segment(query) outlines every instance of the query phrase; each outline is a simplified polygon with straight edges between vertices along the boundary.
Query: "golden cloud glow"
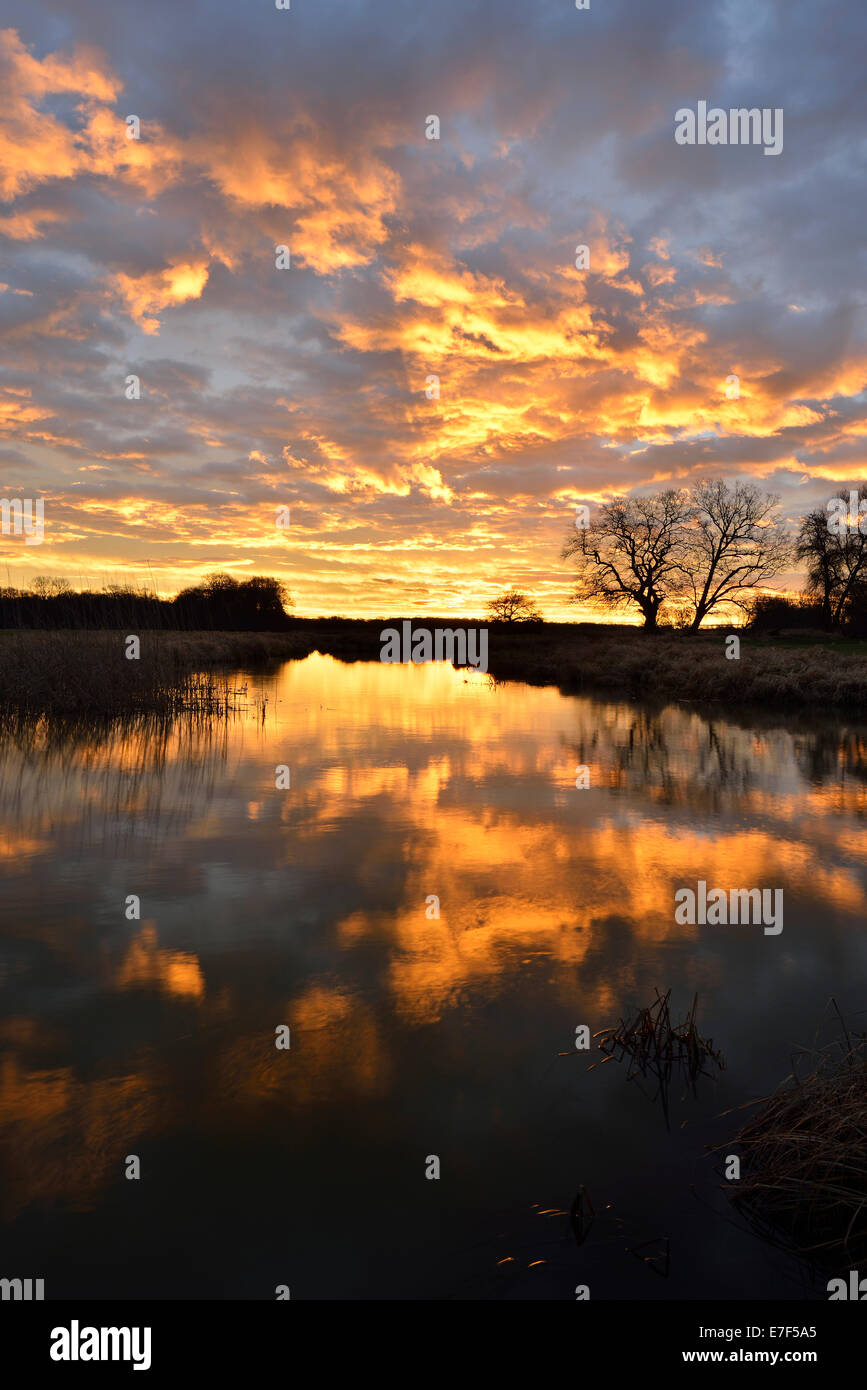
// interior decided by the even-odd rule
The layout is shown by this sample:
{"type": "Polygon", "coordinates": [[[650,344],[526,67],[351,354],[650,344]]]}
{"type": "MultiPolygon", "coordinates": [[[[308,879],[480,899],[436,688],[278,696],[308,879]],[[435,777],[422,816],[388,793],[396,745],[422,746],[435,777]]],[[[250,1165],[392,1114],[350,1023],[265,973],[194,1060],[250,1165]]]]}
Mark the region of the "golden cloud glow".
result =
{"type": "MultiPolygon", "coordinates": [[[[81,576],[130,565],[130,526],[146,563],[170,592],[212,560],[201,551],[226,552],[225,565],[248,566],[256,550],[270,559],[308,605],[374,610],[384,592],[373,558],[350,602],[338,568],[329,581],[314,562],[332,551],[334,531],[375,501],[418,502],[432,509],[424,590],[435,608],[485,601],[496,581],[497,546],[511,529],[512,554],[550,617],[583,617],[566,606],[571,574],[558,561],[563,503],[657,482],[686,482],[701,453],[696,440],[780,441],[771,453],[740,447],[738,470],[759,478],[792,466],[794,451],[782,434],[817,435],[810,475],[835,481],[841,442],[860,439],[863,424],[831,403],[860,396],[867,373],[867,356],[855,340],[802,373],[788,371],[785,343],[773,349],[748,339],[735,354],[702,308],[738,303],[743,295],[715,246],[686,247],[668,231],[637,244],[632,231],[609,209],[586,207],[568,237],[526,193],[500,184],[521,168],[521,128],[502,134],[485,157],[455,144],[455,168],[474,171],[474,183],[453,177],[442,165],[430,224],[419,215],[418,166],[407,164],[405,125],[386,109],[364,112],[361,131],[344,135],[313,119],[300,101],[265,119],[253,103],[224,121],[220,108],[205,104],[182,133],[141,113],[142,139],[127,139],[125,91],[105,54],[82,47],[37,58],[9,28],[0,34],[0,63],[8,94],[0,118],[0,234],[64,251],[64,222],[81,214],[56,192],[76,180],[95,180],[128,217],[157,218],[169,233],[154,265],[119,256],[53,300],[19,283],[8,338],[33,372],[44,342],[101,343],[102,319],[121,318],[148,337],[209,323],[194,349],[240,377],[237,412],[209,388],[189,387],[182,403],[162,388],[159,426],[144,410],[123,420],[134,436],[115,443],[89,407],[57,416],[42,385],[26,400],[0,399],[0,429],[30,447],[57,452],[64,464],[63,494],[81,576]],[[262,533],[260,508],[237,501],[254,479],[261,494],[320,489],[334,507],[318,533],[311,517],[284,538],[262,533]],[[127,506],[140,477],[172,479],[177,448],[186,477],[213,464],[218,481],[231,458],[249,458],[257,469],[202,498],[127,506]],[[253,365],[247,346],[237,355],[222,326],[211,344],[210,316],[224,313],[262,314],[277,340],[253,365]],[[437,522],[454,509],[474,531],[481,572],[456,583],[454,553],[437,522]],[[273,248],[286,243],[294,268],[280,279],[288,314],[301,316],[312,351],[281,335],[275,314],[273,248]],[[125,499],[105,498],[106,462],[123,465],[125,499]],[[515,503],[532,496],[538,527],[514,532],[515,503]],[[667,451],[684,440],[685,461],[644,467],[653,449],[667,451]],[[160,199],[182,193],[193,211],[176,221],[160,199]],[[740,375],[740,399],[727,400],[724,385],[731,372],[740,375]],[[288,381],[278,367],[282,349],[298,354],[288,381]],[[114,515],[121,524],[109,555],[104,523],[114,515]],[[94,486],[73,492],[68,463],[94,486]],[[577,269],[574,250],[590,247],[590,267],[577,269]],[[439,396],[428,400],[424,389],[432,374],[439,378],[439,396]],[[554,474],[580,468],[568,489],[554,474]],[[168,456],[158,448],[163,428],[173,442],[168,456]],[[317,353],[337,375],[318,373],[317,353]]],[[[393,560],[402,607],[421,584],[415,562],[393,560]]],[[[410,554],[414,538],[379,534],[380,554],[410,554]]],[[[38,557],[21,552],[20,564],[31,574],[38,557]]]]}
{"type": "Polygon", "coordinates": [[[167,307],[200,297],[208,280],[209,266],[205,260],[195,263],[179,263],[136,279],[121,272],[115,277],[114,288],[124,299],[132,317],[147,335],[159,333],[160,322],[156,315],[167,307]]]}

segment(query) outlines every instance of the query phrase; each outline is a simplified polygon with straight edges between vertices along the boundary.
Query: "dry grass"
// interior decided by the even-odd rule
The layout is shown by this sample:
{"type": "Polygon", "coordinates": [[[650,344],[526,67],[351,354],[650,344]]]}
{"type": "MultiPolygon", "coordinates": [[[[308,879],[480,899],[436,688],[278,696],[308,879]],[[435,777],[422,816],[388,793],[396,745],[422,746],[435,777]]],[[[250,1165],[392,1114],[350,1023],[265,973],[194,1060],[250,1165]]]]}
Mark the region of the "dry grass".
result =
{"type": "Polygon", "coordinates": [[[725,653],[726,629],[697,635],[597,629],[575,631],[574,638],[544,633],[513,638],[491,634],[489,666],[493,676],[555,684],[568,691],[588,690],[619,691],[641,698],[786,708],[816,708],[867,713],[867,657],[862,648],[843,643],[782,649],[758,642],[741,632],[740,660],[728,660],[725,653]]]}
{"type": "Polygon", "coordinates": [[[808,1055],[810,1071],[803,1079],[794,1072],[776,1093],[757,1102],[761,1112],[741,1130],[736,1140],[741,1152],[741,1179],[731,1193],[732,1199],[761,1233],[834,1271],[867,1265],[867,1036],[850,1037],[847,1031],[844,1040],[808,1055]]]}
{"type": "Polygon", "coordinates": [[[226,676],[212,673],[208,668],[231,667],[307,653],[309,643],[286,635],[263,633],[184,633],[142,632],[140,659],[126,659],[125,632],[5,631],[0,632],[0,705],[9,713],[64,715],[111,715],[118,712],[195,713],[208,717],[226,714],[234,706],[237,693],[226,676]]]}

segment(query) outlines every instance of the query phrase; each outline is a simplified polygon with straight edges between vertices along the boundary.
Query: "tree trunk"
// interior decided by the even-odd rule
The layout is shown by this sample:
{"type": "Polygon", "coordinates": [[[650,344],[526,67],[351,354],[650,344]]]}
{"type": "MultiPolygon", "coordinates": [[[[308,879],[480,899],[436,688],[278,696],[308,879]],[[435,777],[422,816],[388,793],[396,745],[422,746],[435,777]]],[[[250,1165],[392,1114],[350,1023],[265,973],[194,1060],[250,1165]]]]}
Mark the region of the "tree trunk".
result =
{"type": "Polygon", "coordinates": [[[645,619],[644,630],[656,631],[658,626],[657,622],[658,606],[645,606],[643,610],[645,619]]]}

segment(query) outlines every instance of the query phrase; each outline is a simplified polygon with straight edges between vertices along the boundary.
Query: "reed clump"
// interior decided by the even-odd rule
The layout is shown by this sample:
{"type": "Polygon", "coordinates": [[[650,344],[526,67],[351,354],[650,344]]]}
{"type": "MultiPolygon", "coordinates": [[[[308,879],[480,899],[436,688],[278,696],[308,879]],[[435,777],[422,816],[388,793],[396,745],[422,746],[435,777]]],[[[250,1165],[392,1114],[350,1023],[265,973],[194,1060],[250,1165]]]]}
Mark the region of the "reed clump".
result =
{"type": "Polygon", "coordinates": [[[597,1046],[609,1055],[624,1054],[630,1058],[632,1069],[644,1073],[656,1067],[672,1068],[683,1066],[693,1079],[704,1072],[708,1064],[724,1067],[723,1055],[712,1047],[712,1039],[703,1039],[696,1026],[698,999],[697,993],[684,1021],[676,1025],[672,1023],[670,1004],[671,990],[661,995],[657,989],[654,1004],[640,1010],[629,1020],[620,1019],[618,1025],[602,1030],[594,1036],[600,1039],[597,1046]]]}
{"type": "Polygon", "coordinates": [[[826,1268],[862,1268],[867,1262],[867,1035],[851,1035],[846,1031],[843,1039],[801,1056],[800,1069],[810,1068],[801,1076],[797,1065],[776,1092],[754,1103],[762,1109],[736,1136],[741,1160],[740,1182],[727,1185],[734,1203],[762,1233],[826,1268]]]}
{"type": "Polygon", "coordinates": [[[696,1025],[698,998],[697,993],[684,1022],[677,1024],[672,1023],[669,989],[663,996],[657,989],[654,1004],[639,1010],[634,1016],[596,1034],[598,1048],[606,1054],[606,1058],[629,1059],[628,1079],[655,1080],[657,1089],[651,1099],[660,1101],[667,1126],[670,1121],[669,1102],[670,1086],[675,1079],[686,1079],[695,1094],[699,1076],[712,1076],[715,1070],[725,1066],[722,1054],[714,1048],[712,1040],[701,1035],[696,1025]]]}

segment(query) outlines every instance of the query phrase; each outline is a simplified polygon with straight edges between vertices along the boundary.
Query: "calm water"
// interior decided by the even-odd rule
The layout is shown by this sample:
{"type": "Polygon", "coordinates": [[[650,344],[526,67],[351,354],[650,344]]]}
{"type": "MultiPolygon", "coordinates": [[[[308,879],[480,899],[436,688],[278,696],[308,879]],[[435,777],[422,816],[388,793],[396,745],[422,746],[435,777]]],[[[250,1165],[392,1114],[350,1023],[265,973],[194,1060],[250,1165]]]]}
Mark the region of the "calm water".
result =
{"type": "Polygon", "coordinates": [[[720,1113],[772,1088],[788,1073],[792,1045],[810,1043],[831,994],[854,1025],[864,1027],[867,739],[855,726],[713,720],[677,707],[657,711],[468,676],[447,666],[344,665],[317,655],[266,678],[237,677],[268,700],[222,730],[131,728],[102,735],[38,731],[0,744],[0,858],[2,865],[0,1097],[2,1276],[44,1277],[50,1297],[273,1298],[280,1283],[296,1298],[571,1299],[582,1282],[595,1298],[826,1298],[802,1265],[752,1234],[729,1208],[708,1146],[732,1138],[742,1120],[720,1113]],[[576,1025],[599,1030],[653,997],[669,987],[679,1017],[699,991],[699,1026],[725,1054],[726,1069],[691,1095],[672,1089],[670,1120],[618,1062],[574,1051],[576,1025]],[[676,926],[673,892],[700,879],[721,887],[783,887],[786,926],[775,938],[755,926],[676,926]],[[563,1213],[584,1183],[598,1218],[580,1249],[563,1213]],[[670,1238],[669,1277],[641,1261],[670,1238]],[[291,1050],[274,1048],[277,1025],[291,1026],[291,1050]],[[124,1178],[128,1154],[141,1157],[141,1181],[124,1178]],[[291,789],[275,790],[276,765],[291,767],[291,789]],[[127,895],[141,897],[141,920],[125,919],[127,895]],[[590,767],[590,790],[575,789],[576,765],[590,767]],[[427,1155],[440,1157],[441,1179],[425,1179],[427,1155]],[[440,920],[427,917],[426,898],[440,899],[440,920]]]}

